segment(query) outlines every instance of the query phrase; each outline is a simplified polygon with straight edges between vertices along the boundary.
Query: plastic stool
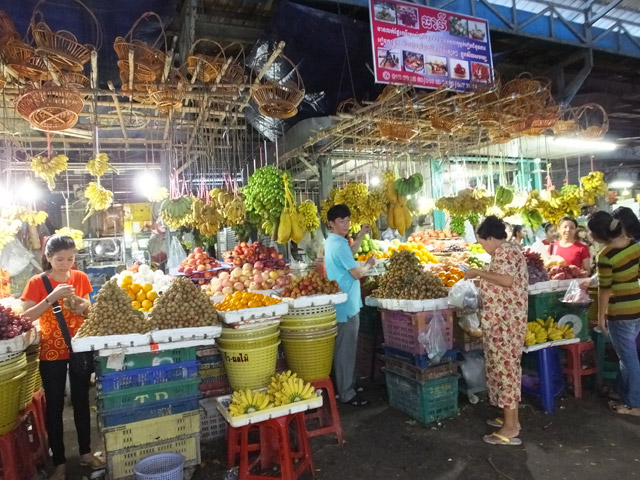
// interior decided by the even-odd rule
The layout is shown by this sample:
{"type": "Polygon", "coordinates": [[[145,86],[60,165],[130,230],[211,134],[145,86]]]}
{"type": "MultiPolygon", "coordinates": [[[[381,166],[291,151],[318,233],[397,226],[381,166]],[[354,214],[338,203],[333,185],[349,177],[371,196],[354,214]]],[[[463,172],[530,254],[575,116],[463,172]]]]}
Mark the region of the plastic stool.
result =
{"type": "Polygon", "coordinates": [[[20,422],[14,430],[0,436],[0,477],[4,480],[30,480],[37,474],[36,467],[30,456],[24,453],[30,451],[28,432],[24,422],[20,422]]]}
{"type": "Polygon", "coordinates": [[[582,368],[582,352],[593,352],[595,355],[595,345],[591,340],[572,344],[559,346],[567,353],[566,360],[566,365],[562,371],[567,377],[570,384],[573,384],[574,397],[578,399],[582,399],[582,376],[597,375],[598,369],[594,361],[591,367],[586,368],[582,368]]]}
{"type": "Polygon", "coordinates": [[[523,353],[523,357],[528,356],[535,356],[537,363],[538,385],[527,385],[523,377],[522,387],[522,391],[527,394],[539,397],[541,401],[543,412],[552,414],[555,410],[555,403],[554,398],[559,395],[564,391],[564,382],[557,347],[548,347],[529,353],[523,353]]]}
{"type": "Polygon", "coordinates": [[[27,431],[30,449],[32,455],[32,459],[35,465],[42,465],[46,463],[49,457],[48,453],[49,449],[47,439],[46,430],[44,427],[44,418],[40,418],[39,408],[35,402],[31,402],[22,413],[21,423],[27,431]]]}
{"type": "Polygon", "coordinates": [[[307,426],[308,438],[335,433],[339,444],[344,443],[343,433],[332,380],[328,377],[327,378],[310,382],[316,390],[321,388],[324,399],[323,404],[320,408],[305,413],[305,421],[307,426]],[[314,429],[309,429],[309,424],[315,420],[319,421],[319,427],[314,429]]]}
{"type": "MultiPolygon", "coordinates": [[[[227,431],[227,465],[230,469],[234,467],[238,464],[238,457],[241,453],[242,427],[236,428],[229,425],[227,431]]],[[[247,453],[252,452],[261,452],[262,468],[266,470],[269,466],[266,461],[271,456],[269,453],[265,453],[271,448],[270,444],[267,440],[268,436],[268,432],[264,429],[260,429],[258,433],[259,437],[259,441],[256,443],[247,443],[245,449],[247,453]]],[[[263,422],[256,424],[257,427],[261,427],[263,422]]]]}
{"type": "Polygon", "coordinates": [[[609,335],[605,335],[594,329],[591,333],[593,341],[595,345],[597,370],[597,383],[599,391],[603,388],[604,380],[616,380],[619,373],[619,364],[605,360],[605,355],[606,345],[612,341],[609,335]]]}
{"type": "Polygon", "coordinates": [[[239,480],[296,480],[307,470],[315,477],[315,471],[305,425],[304,415],[302,412],[263,421],[257,424],[252,424],[237,428],[229,427],[228,443],[239,439],[239,453],[240,457],[239,468],[239,480]],[[256,466],[260,462],[263,471],[268,469],[275,463],[280,464],[280,476],[276,477],[251,473],[256,466]],[[260,437],[258,443],[249,443],[249,436],[256,431],[260,437]],[[292,439],[290,435],[290,426],[295,424],[295,432],[292,439]],[[250,459],[249,452],[258,452],[257,458],[250,459]]]}

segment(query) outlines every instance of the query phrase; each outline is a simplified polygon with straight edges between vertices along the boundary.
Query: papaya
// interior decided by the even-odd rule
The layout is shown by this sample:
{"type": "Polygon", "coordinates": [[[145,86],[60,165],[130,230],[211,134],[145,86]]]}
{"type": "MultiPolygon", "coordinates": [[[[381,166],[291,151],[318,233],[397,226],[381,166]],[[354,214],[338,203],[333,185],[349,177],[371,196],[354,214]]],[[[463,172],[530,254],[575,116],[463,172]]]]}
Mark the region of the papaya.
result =
{"type": "Polygon", "coordinates": [[[398,201],[397,200],[398,196],[394,186],[394,183],[390,182],[389,182],[387,186],[387,198],[390,203],[394,203],[398,201]]]}
{"type": "Polygon", "coordinates": [[[405,205],[403,207],[403,211],[405,227],[408,228],[411,226],[412,222],[412,216],[410,212],[408,207],[405,205]]]}
{"type": "Polygon", "coordinates": [[[396,225],[394,213],[394,205],[393,203],[389,206],[387,216],[387,223],[389,228],[394,229],[396,228],[396,225]]]}
{"type": "Polygon", "coordinates": [[[282,212],[279,223],[277,231],[277,243],[282,244],[286,244],[290,240],[292,232],[292,224],[289,209],[285,208],[282,212]]]}
{"type": "Polygon", "coordinates": [[[299,243],[302,239],[303,235],[303,231],[300,225],[297,212],[295,209],[291,209],[290,215],[291,231],[291,240],[296,243],[299,243]]]}
{"type": "Polygon", "coordinates": [[[398,203],[393,205],[393,212],[396,228],[401,235],[404,235],[404,231],[406,230],[405,219],[403,211],[403,207],[398,203]]]}

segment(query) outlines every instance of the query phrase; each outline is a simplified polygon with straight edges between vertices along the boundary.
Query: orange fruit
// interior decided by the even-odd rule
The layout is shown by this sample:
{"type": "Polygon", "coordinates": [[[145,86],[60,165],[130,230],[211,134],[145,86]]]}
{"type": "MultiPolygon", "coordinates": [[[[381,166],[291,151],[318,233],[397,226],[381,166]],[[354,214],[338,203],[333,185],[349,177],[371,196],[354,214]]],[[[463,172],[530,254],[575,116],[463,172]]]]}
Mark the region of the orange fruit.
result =
{"type": "Polygon", "coordinates": [[[154,291],[148,291],[146,295],[147,300],[151,300],[151,301],[155,300],[158,296],[158,294],[154,291]]]}
{"type": "Polygon", "coordinates": [[[148,309],[152,307],[154,303],[147,299],[146,298],[143,302],[142,300],[141,306],[148,309]]]}
{"type": "Polygon", "coordinates": [[[140,309],[141,307],[141,303],[136,300],[132,302],[132,308],[136,310],[140,309]]]}
{"type": "Polygon", "coordinates": [[[145,292],[150,292],[153,288],[152,284],[146,283],[145,284],[142,288],[145,292]]]}
{"type": "Polygon", "coordinates": [[[448,280],[445,285],[448,287],[451,287],[455,285],[456,281],[452,279],[450,280],[448,280]]]}
{"type": "Polygon", "coordinates": [[[128,294],[131,300],[136,300],[136,295],[131,291],[129,291],[128,294]]]}
{"type": "Polygon", "coordinates": [[[131,291],[136,294],[142,289],[142,287],[141,285],[136,283],[131,285],[131,291]]]}
{"type": "Polygon", "coordinates": [[[143,291],[139,291],[136,297],[139,302],[142,302],[146,300],[146,292],[143,291]]]}

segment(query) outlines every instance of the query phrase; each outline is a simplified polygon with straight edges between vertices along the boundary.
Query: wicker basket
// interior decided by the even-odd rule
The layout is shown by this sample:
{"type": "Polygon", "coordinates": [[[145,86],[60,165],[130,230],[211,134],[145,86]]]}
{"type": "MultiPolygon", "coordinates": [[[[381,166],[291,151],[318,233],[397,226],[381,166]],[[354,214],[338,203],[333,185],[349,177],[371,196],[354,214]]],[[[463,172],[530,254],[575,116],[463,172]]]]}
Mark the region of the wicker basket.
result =
{"type": "Polygon", "coordinates": [[[377,122],[380,137],[387,140],[399,142],[407,142],[413,139],[419,134],[419,130],[416,126],[416,122],[398,121],[389,120],[387,121],[381,121],[377,122]]]}
{"type": "Polygon", "coordinates": [[[20,115],[31,123],[35,127],[47,131],[61,131],[72,127],[77,123],[78,115],[83,110],[84,102],[82,96],[72,89],[54,86],[46,86],[29,90],[21,95],[16,102],[16,109],[20,115]]]}
{"type": "Polygon", "coordinates": [[[578,133],[581,138],[594,140],[603,138],[609,128],[609,122],[607,113],[601,105],[593,103],[589,103],[582,106],[577,109],[575,116],[578,127],[579,128],[578,133]]]}
{"type": "Polygon", "coordinates": [[[224,65],[226,61],[223,48],[218,42],[206,38],[202,38],[193,43],[187,61],[187,70],[189,74],[193,76],[196,70],[198,63],[200,63],[200,67],[197,74],[197,80],[205,83],[214,82],[224,65]],[[208,43],[214,48],[206,53],[195,53],[196,47],[200,44],[208,43]]]}
{"type": "Polygon", "coordinates": [[[568,136],[576,134],[579,128],[578,124],[576,120],[576,109],[569,108],[565,110],[560,113],[558,121],[554,124],[552,128],[554,135],[559,136],[568,136]]]}
{"type": "Polygon", "coordinates": [[[42,59],[36,55],[34,48],[23,42],[19,39],[11,38],[7,42],[0,45],[0,49],[8,66],[12,69],[22,78],[34,81],[50,80],[51,76],[42,59]]]}
{"type": "Polygon", "coordinates": [[[160,113],[167,115],[171,112],[181,108],[186,94],[185,86],[186,82],[185,78],[176,70],[173,70],[167,82],[156,86],[149,91],[149,96],[155,103],[160,113]]]}
{"type": "MultiPolygon", "coordinates": [[[[337,114],[350,113],[363,107],[358,102],[355,98],[349,98],[342,101],[338,106],[336,112],[337,114]]],[[[380,121],[378,125],[380,132],[381,136],[384,136],[380,127],[380,121]]]]}
{"type": "Polygon", "coordinates": [[[81,44],[71,32],[65,30],[53,31],[45,22],[39,7],[48,0],[40,0],[34,8],[30,23],[31,33],[37,46],[37,53],[45,55],[58,69],[82,72],[85,64],[89,62],[91,57],[91,51],[100,49],[102,39],[102,33],[100,25],[92,11],[80,0],[73,1],[84,8],[90,15],[96,27],[96,34],[95,45],[81,44]]]}
{"type": "Polygon", "coordinates": [[[433,115],[431,118],[431,124],[434,129],[442,131],[446,133],[453,133],[460,129],[464,126],[464,121],[459,119],[452,118],[448,118],[443,116],[437,115],[433,115]]]}
{"type": "Polygon", "coordinates": [[[488,127],[495,127],[499,126],[503,117],[501,113],[494,111],[488,110],[484,110],[479,112],[476,116],[478,122],[481,126],[488,127]]]}
{"type": "Polygon", "coordinates": [[[529,126],[527,118],[513,118],[507,122],[503,122],[502,128],[507,134],[511,135],[515,135],[520,134],[526,130],[529,126]]]}
{"type": "Polygon", "coordinates": [[[508,143],[512,138],[510,134],[499,128],[494,129],[489,129],[488,134],[489,140],[495,145],[508,143]]]}
{"type": "Polygon", "coordinates": [[[3,42],[10,38],[16,37],[19,38],[19,35],[16,30],[13,22],[9,15],[5,11],[0,10],[0,41],[3,42]]]}
{"type": "MultiPolygon", "coordinates": [[[[274,78],[263,80],[260,84],[252,86],[251,93],[252,98],[259,107],[259,112],[268,117],[283,119],[296,115],[298,106],[304,98],[305,91],[302,79],[296,66],[286,56],[282,55],[278,58],[282,58],[292,68],[286,72],[282,72],[283,68],[275,68],[275,71],[283,78],[279,79],[274,78]],[[296,80],[287,80],[287,78],[293,78],[296,80]]],[[[281,63],[278,67],[282,67],[281,63]]]]}
{"type": "Polygon", "coordinates": [[[129,88],[129,81],[128,74],[121,71],[120,73],[120,77],[122,84],[121,88],[123,95],[129,96],[135,101],[142,104],[152,104],[153,102],[149,96],[149,91],[156,86],[152,83],[134,83],[133,88],[133,93],[129,88]]]}
{"type": "Polygon", "coordinates": [[[128,74],[129,51],[133,51],[135,64],[134,71],[135,82],[142,82],[155,81],[161,74],[164,68],[166,58],[166,54],[157,47],[158,43],[163,40],[165,52],[167,43],[164,27],[162,20],[155,12],[147,12],[139,17],[127,34],[123,37],[117,36],[114,42],[114,49],[119,59],[118,64],[122,72],[125,68],[128,74]],[[142,41],[133,38],[134,31],[140,22],[147,17],[151,17],[157,20],[161,28],[161,33],[152,46],[142,41]]]}

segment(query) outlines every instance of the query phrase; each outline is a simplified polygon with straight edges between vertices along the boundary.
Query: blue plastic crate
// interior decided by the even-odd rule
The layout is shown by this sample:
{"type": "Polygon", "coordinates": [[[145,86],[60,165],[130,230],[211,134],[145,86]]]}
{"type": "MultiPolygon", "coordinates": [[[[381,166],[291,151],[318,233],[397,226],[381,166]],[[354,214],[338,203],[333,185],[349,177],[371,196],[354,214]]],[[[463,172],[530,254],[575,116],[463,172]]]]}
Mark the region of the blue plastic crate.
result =
{"type": "Polygon", "coordinates": [[[115,390],[119,390],[157,384],[194,377],[198,375],[198,362],[192,361],[173,364],[161,365],[154,367],[123,371],[104,374],[98,378],[99,382],[99,387],[102,392],[110,392],[115,390]]]}
{"type": "MultiPolygon", "coordinates": [[[[428,354],[421,355],[390,347],[384,345],[383,348],[385,357],[389,358],[393,360],[398,360],[420,368],[427,368],[433,363],[429,359],[428,354]]],[[[456,361],[456,358],[459,351],[458,349],[452,349],[447,351],[440,361],[439,363],[456,361]]]]}
{"type": "Polygon", "coordinates": [[[182,413],[199,409],[199,394],[173,399],[166,400],[147,405],[143,405],[110,410],[102,413],[99,418],[102,427],[109,427],[171,415],[182,413]]]}

